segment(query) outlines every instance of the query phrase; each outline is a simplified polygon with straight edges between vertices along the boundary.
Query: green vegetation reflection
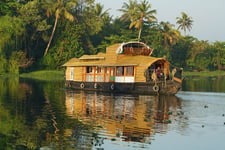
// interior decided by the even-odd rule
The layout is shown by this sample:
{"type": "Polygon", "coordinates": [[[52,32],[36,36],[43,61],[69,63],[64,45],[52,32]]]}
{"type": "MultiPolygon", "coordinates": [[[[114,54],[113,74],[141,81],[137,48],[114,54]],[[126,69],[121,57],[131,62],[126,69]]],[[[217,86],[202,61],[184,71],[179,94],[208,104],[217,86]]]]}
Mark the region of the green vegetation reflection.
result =
{"type": "MultiPolygon", "coordinates": [[[[5,79],[0,79],[0,149],[37,149],[44,146],[49,146],[56,149],[66,148],[69,146],[71,146],[68,139],[71,138],[69,134],[67,136],[67,132],[71,132],[75,129],[81,131],[85,129],[86,133],[90,127],[83,124],[74,118],[72,119],[65,114],[65,104],[64,100],[65,98],[60,89],[63,85],[63,82],[57,81],[59,82],[40,82],[37,84],[35,80],[27,80],[16,78],[9,78],[5,79]]],[[[77,138],[73,140],[76,142],[77,138]]]]}

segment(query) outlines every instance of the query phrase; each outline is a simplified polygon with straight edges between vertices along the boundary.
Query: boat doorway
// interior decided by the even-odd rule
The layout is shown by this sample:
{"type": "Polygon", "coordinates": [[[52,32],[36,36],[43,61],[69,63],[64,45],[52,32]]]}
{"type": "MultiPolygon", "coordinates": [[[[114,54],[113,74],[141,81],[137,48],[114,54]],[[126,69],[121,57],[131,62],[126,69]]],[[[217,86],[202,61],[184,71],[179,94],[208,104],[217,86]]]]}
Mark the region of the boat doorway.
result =
{"type": "Polygon", "coordinates": [[[145,72],[146,82],[148,82],[152,81],[152,77],[151,77],[155,69],[153,66],[149,66],[145,72]]]}
{"type": "Polygon", "coordinates": [[[116,68],[114,67],[110,67],[110,82],[115,82],[115,76],[116,68]]]}
{"type": "Polygon", "coordinates": [[[158,62],[156,63],[155,63],[148,67],[145,72],[146,82],[155,81],[159,81],[164,80],[165,75],[167,77],[169,73],[168,70],[168,69],[165,64],[163,64],[158,62]]]}

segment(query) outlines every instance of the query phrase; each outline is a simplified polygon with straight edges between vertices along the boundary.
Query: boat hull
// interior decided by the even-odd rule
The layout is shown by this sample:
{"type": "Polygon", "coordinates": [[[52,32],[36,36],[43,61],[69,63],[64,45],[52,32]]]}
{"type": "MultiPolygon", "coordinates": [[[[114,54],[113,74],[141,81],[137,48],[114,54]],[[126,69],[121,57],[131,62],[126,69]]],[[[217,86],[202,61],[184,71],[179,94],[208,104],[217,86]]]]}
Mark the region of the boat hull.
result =
{"type": "Polygon", "coordinates": [[[86,82],[70,81],[66,81],[65,84],[66,87],[72,89],[87,90],[100,91],[104,92],[121,93],[141,94],[148,95],[156,95],[160,94],[165,95],[175,95],[180,89],[181,91],[181,83],[176,82],[176,81],[169,80],[165,82],[163,82],[163,81],[155,83],[156,82],[148,82],[128,83],[124,83],[104,82],[86,82]]]}

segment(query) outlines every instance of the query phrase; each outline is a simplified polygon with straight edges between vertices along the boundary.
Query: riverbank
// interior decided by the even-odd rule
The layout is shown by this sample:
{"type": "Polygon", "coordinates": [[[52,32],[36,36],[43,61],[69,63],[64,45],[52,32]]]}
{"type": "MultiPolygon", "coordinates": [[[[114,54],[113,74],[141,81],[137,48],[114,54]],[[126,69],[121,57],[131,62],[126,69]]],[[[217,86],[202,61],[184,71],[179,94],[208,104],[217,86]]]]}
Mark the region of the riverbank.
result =
{"type": "Polygon", "coordinates": [[[225,76],[225,71],[207,71],[193,72],[184,71],[183,74],[184,78],[186,75],[186,77],[191,76],[206,77],[210,77],[221,76],[225,76]]]}
{"type": "Polygon", "coordinates": [[[62,70],[38,70],[40,71],[35,71],[33,72],[20,74],[19,76],[23,78],[30,78],[38,80],[46,80],[50,81],[52,80],[57,81],[64,80],[64,71],[62,70]]]}

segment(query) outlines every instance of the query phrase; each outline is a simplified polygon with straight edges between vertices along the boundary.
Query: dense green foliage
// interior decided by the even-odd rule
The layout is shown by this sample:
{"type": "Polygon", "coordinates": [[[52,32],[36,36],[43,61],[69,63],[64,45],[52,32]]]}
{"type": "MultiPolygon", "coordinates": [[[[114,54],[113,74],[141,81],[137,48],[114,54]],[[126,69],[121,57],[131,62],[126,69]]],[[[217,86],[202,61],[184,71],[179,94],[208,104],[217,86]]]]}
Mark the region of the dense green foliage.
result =
{"type": "MultiPolygon", "coordinates": [[[[120,10],[122,13],[121,17],[112,18],[106,9],[104,12],[104,6],[92,0],[52,0],[48,1],[44,0],[4,0],[0,2],[0,74],[7,73],[13,73],[26,72],[39,69],[60,69],[65,62],[74,57],[79,57],[84,54],[95,54],[98,52],[104,52],[107,46],[119,42],[124,42],[132,40],[139,40],[149,45],[154,49],[153,56],[162,57],[167,57],[174,66],[181,67],[187,70],[197,70],[201,71],[208,70],[225,70],[225,42],[220,42],[210,43],[207,41],[203,41],[191,36],[182,36],[178,30],[173,25],[168,22],[157,22],[155,15],[157,10],[151,10],[151,4],[144,0],[139,3],[135,0],[131,0],[123,5],[120,10]]],[[[183,29],[186,35],[186,29],[190,30],[195,23],[188,15],[182,12],[181,17],[177,17],[178,28],[183,29]],[[184,24],[185,20],[189,20],[189,24],[184,24]]]]}

